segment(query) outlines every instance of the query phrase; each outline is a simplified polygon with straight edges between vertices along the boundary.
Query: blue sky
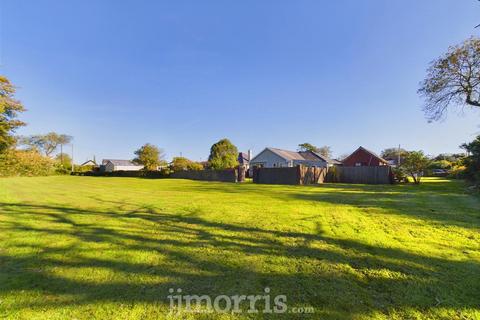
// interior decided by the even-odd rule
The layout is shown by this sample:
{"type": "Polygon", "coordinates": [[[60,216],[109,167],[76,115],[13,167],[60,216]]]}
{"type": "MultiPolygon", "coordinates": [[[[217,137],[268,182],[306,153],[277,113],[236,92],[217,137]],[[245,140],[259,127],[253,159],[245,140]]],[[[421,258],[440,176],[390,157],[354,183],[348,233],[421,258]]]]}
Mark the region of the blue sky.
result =
{"type": "Polygon", "coordinates": [[[466,110],[463,115],[450,114],[444,122],[427,123],[421,110],[422,102],[415,92],[429,62],[444,52],[448,47],[480,32],[473,27],[480,22],[480,3],[473,0],[425,0],[257,1],[92,1],[2,0],[1,4],[0,71],[18,86],[18,96],[29,110],[22,117],[29,125],[17,133],[23,134],[44,133],[51,130],[75,136],[75,157],[78,162],[91,158],[132,158],[134,150],[148,141],[165,149],[168,158],[181,154],[195,160],[206,160],[211,144],[224,137],[230,138],[241,150],[253,149],[255,154],[266,146],[293,149],[302,142],[331,146],[336,156],[347,153],[362,145],[376,151],[399,144],[408,149],[422,149],[430,154],[459,151],[458,145],[473,138],[480,130],[480,112],[466,110]]]}

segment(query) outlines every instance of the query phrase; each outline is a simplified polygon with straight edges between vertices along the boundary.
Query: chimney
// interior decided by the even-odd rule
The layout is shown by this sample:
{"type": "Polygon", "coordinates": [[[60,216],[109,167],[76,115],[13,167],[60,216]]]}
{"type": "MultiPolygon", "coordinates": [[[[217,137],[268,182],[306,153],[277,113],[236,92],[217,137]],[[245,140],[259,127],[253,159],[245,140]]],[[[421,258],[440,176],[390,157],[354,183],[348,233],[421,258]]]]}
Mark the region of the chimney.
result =
{"type": "Polygon", "coordinates": [[[252,158],[252,151],[250,148],[248,151],[248,160],[250,161],[252,158]]]}

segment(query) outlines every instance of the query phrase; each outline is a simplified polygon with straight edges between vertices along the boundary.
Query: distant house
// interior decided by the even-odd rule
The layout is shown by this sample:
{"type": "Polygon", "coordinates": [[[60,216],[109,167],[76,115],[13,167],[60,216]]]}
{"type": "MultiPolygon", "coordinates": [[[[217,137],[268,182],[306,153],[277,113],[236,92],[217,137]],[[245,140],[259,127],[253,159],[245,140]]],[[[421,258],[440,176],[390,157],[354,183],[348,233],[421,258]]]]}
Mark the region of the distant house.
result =
{"type": "Polygon", "coordinates": [[[278,167],[293,167],[299,165],[304,165],[310,167],[329,167],[338,164],[338,161],[332,160],[317,153],[309,151],[301,152],[291,151],[274,148],[265,148],[264,150],[250,160],[250,168],[259,167],[271,168],[278,167]]]}
{"type": "Polygon", "coordinates": [[[250,159],[252,158],[252,154],[251,150],[248,150],[248,153],[240,152],[238,157],[238,161],[240,166],[244,166],[247,170],[249,169],[250,159]]]}
{"type": "Polygon", "coordinates": [[[391,167],[397,167],[398,165],[398,159],[385,159],[391,167]]]}
{"type": "Polygon", "coordinates": [[[356,166],[383,166],[390,165],[388,161],[379,156],[375,153],[361,146],[341,162],[344,164],[342,165],[351,167],[356,166]]]}
{"type": "Polygon", "coordinates": [[[87,166],[95,166],[93,167],[97,166],[97,162],[96,164],[95,160],[88,160],[79,165],[82,167],[87,166]]]}
{"type": "Polygon", "coordinates": [[[129,160],[121,160],[107,159],[103,159],[102,162],[101,170],[106,172],[121,171],[138,171],[144,168],[143,167],[143,166],[135,163],[129,160]]]}

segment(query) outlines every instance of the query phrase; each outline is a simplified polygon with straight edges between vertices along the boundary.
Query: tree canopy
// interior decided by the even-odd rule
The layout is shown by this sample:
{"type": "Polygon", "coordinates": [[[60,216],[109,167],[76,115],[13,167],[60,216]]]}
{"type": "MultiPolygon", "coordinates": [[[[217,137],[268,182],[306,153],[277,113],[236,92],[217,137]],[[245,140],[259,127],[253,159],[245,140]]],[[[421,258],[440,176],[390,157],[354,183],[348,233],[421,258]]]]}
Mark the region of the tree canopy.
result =
{"type": "Polygon", "coordinates": [[[20,113],[26,110],[18,100],[14,99],[15,88],[7,78],[3,76],[0,76],[0,153],[4,152],[8,148],[15,144],[15,140],[14,133],[17,128],[25,125],[25,123],[17,119],[19,113],[20,113]]]}
{"type": "Polygon", "coordinates": [[[403,171],[407,174],[411,176],[414,181],[414,183],[419,184],[424,171],[429,166],[430,160],[424,155],[423,151],[412,151],[405,153],[402,162],[399,169],[403,171]]]}
{"type": "Polygon", "coordinates": [[[387,160],[393,160],[398,161],[399,157],[400,159],[400,163],[404,162],[403,161],[404,156],[408,153],[408,151],[402,148],[394,147],[390,148],[388,148],[384,149],[381,153],[381,157],[387,160]]]}
{"type": "Polygon", "coordinates": [[[434,160],[440,161],[441,160],[446,160],[450,162],[457,162],[461,160],[465,157],[465,154],[459,153],[455,154],[449,153],[441,153],[434,158],[434,160]]]}
{"type": "Polygon", "coordinates": [[[163,160],[164,156],[163,150],[154,145],[147,143],[134,152],[136,157],[133,161],[138,163],[144,166],[144,170],[157,170],[158,166],[165,163],[163,160]]]}
{"type": "Polygon", "coordinates": [[[427,71],[427,76],[421,84],[418,93],[426,100],[423,109],[426,115],[429,120],[438,120],[445,116],[446,111],[450,105],[480,107],[480,38],[470,38],[461,44],[450,48],[444,55],[433,61],[427,71]]]}
{"type": "Polygon", "coordinates": [[[184,157],[174,157],[170,165],[170,167],[173,171],[192,170],[202,170],[203,168],[202,164],[190,160],[184,157]]]}
{"type": "Polygon", "coordinates": [[[217,170],[235,168],[238,164],[238,150],[236,146],[231,143],[228,139],[223,139],[212,145],[210,150],[209,161],[209,166],[212,168],[217,170]]]}
{"type": "Polygon", "coordinates": [[[298,151],[305,152],[305,151],[309,151],[317,153],[328,158],[331,158],[332,154],[331,148],[330,146],[326,146],[318,147],[312,144],[306,142],[298,145],[298,151]]]}
{"type": "Polygon", "coordinates": [[[70,143],[73,139],[73,137],[65,134],[60,134],[53,132],[51,132],[46,134],[34,135],[28,137],[24,137],[21,139],[21,143],[31,147],[42,152],[49,157],[53,154],[52,153],[56,151],[60,145],[65,145],[70,143]]]}
{"type": "Polygon", "coordinates": [[[330,158],[332,157],[332,151],[330,146],[323,146],[318,148],[318,153],[325,157],[330,158]]]}
{"type": "Polygon", "coordinates": [[[320,149],[312,144],[305,142],[306,143],[299,144],[298,147],[298,151],[305,152],[305,151],[318,152],[319,150],[320,149]]]}

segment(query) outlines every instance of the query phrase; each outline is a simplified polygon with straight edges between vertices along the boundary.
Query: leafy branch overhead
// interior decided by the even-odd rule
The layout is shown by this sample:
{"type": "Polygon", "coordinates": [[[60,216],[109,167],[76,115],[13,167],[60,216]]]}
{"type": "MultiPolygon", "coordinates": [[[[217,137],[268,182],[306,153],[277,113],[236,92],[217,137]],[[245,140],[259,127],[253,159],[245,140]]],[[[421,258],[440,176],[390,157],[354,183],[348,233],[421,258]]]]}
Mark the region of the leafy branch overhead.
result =
{"type": "Polygon", "coordinates": [[[430,121],[435,120],[439,120],[444,117],[449,106],[461,106],[480,107],[480,39],[476,38],[471,38],[459,45],[449,48],[448,52],[436,60],[432,62],[427,71],[427,76],[420,86],[418,93],[424,98],[425,102],[423,109],[427,117],[430,121]]]}

